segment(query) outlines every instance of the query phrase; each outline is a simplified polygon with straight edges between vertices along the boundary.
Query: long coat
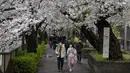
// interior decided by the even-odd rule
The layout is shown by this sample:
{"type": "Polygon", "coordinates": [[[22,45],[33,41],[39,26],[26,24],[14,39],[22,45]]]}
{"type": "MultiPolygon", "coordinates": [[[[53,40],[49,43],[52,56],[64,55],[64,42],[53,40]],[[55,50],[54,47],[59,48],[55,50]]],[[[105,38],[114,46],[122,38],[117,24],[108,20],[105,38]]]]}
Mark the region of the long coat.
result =
{"type": "Polygon", "coordinates": [[[65,45],[64,44],[60,45],[58,44],[55,50],[55,52],[57,55],[57,57],[59,57],[59,53],[60,47],[61,45],[61,58],[64,58],[66,54],[65,45]]]}
{"type": "Polygon", "coordinates": [[[68,59],[68,63],[71,64],[75,64],[77,61],[77,52],[75,48],[71,47],[69,49],[68,47],[67,53],[68,59]]]}

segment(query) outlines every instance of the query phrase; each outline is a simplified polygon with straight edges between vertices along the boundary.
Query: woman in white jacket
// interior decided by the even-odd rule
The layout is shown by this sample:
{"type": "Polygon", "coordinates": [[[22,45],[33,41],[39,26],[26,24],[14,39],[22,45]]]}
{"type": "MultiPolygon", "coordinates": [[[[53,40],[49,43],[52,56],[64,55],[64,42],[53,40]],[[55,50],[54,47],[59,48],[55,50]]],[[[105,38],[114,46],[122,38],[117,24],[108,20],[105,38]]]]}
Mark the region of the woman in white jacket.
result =
{"type": "Polygon", "coordinates": [[[75,48],[73,47],[71,46],[73,45],[70,45],[67,51],[68,61],[68,66],[70,70],[69,71],[71,72],[74,66],[77,62],[77,52],[75,48]]]}
{"type": "Polygon", "coordinates": [[[58,69],[59,71],[63,70],[64,60],[64,58],[66,54],[65,45],[60,42],[57,46],[55,50],[55,52],[57,56],[57,61],[58,69]]]}

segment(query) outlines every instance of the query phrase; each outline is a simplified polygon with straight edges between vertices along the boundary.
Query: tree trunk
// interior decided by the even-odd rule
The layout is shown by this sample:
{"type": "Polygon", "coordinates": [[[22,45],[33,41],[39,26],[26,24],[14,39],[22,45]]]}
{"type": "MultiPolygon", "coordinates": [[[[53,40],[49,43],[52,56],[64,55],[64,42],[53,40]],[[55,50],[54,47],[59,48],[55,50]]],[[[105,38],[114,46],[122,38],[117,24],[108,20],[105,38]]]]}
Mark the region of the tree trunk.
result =
{"type": "Polygon", "coordinates": [[[114,34],[110,25],[105,19],[101,19],[96,23],[98,24],[95,24],[98,29],[99,37],[100,41],[101,39],[101,43],[103,46],[103,39],[104,27],[109,27],[110,29],[110,41],[109,39],[110,42],[109,47],[110,45],[109,50],[109,59],[112,60],[119,60],[123,59],[121,49],[120,51],[120,46],[119,42],[117,38],[114,34]]]}
{"type": "Polygon", "coordinates": [[[25,35],[27,46],[27,52],[32,52],[36,53],[37,51],[36,52],[37,44],[37,40],[36,31],[33,29],[30,35],[25,35]]]}
{"type": "Polygon", "coordinates": [[[39,29],[38,33],[39,37],[38,35],[38,43],[41,44],[43,40],[43,34],[39,29]]]}
{"type": "MultiPolygon", "coordinates": [[[[36,53],[37,52],[36,48],[38,47],[37,42],[38,39],[37,36],[39,29],[42,25],[46,19],[45,17],[40,23],[36,25],[36,31],[34,30],[34,26],[30,27],[31,33],[30,35],[25,35],[27,46],[27,52],[32,52],[36,53]],[[31,29],[32,29],[32,30],[31,31],[31,29]]],[[[33,14],[33,9],[32,12],[33,14]]]]}
{"type": "Polygon", "coordinates": [[[25,48],[25,43],[24,42],[25,38],[25,34],[23,32],[22,35],[22,50],[26,49],[25,48]]]}
{"type": "Polygon", "coordinates": [[[87,28],[89,29],[86,29],[86,26],[82,26],[81,29],[81,31],[85,36],[94,48],[100,53],[104,52],[103,51],[103,39],[104,27],[109,27],[110,29],[110,42],[109,47],[110,45],[109,52],[109,60],[122,60],[123,59],[121,49],[120,51],[120,46],[119,42],[117,38],[114,34],[110,25],[106,20],[101,19],[101,20],[98,21],[97,24],[95,24],[98,29],[99,36],[96,36],[91,29],[87,28]]]}
{"type": "Polygon", "coordinates": [[[86,38],[95,49],[100,53],[102,53],[102,47],[100,39],[96,36],[92,30],[88,28],[88,29],[85,28],[87,27],[83,25],[81,28],[81,32],[85,35],[86,38]]]}

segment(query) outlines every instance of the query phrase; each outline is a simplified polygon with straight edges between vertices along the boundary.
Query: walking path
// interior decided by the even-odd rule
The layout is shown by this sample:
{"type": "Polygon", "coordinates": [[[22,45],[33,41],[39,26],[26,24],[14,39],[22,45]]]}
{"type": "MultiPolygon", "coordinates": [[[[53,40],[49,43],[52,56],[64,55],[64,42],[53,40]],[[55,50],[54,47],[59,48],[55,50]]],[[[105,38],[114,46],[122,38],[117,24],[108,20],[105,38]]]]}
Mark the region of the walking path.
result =
{"type": "MultiPolygon", "coordinates": [[[[62,72],[58,72],[57,65],[57,59],[53,49],[50,49],[48,45],[46,45],[45,49],[45,53],[44,54],[41,58],[37,73],[70,73],[69,71],[69,69],[67,65],[67,62],[64,63],[63,71],[62,72]]],[[[77,63],[74,69],[74,71],[70,72],[73,73],[81,73],[79,72],[84,73],[93,73],[93,72],[90,67],[89,67],[87,63],[87,59],[82,59],[82,63],[80,64],[77,63]]]]}

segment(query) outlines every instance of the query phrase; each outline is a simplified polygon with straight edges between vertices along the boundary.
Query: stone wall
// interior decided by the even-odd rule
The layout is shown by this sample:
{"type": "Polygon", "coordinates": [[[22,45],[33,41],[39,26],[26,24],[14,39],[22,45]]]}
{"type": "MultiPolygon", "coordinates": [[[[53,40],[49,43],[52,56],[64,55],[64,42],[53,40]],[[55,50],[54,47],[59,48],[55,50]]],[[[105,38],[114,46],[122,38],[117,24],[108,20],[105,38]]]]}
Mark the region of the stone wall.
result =
{"type": "Polygon", "coordinates": [[[88,63],[90,66],[91,68],[92,66],[92,70],[93,69],[95,73],[130,73],[130,62],[126,61],[128,62],[124,61],[99,61],[95,58],[89,54],[88,57],[88,63]]]}

